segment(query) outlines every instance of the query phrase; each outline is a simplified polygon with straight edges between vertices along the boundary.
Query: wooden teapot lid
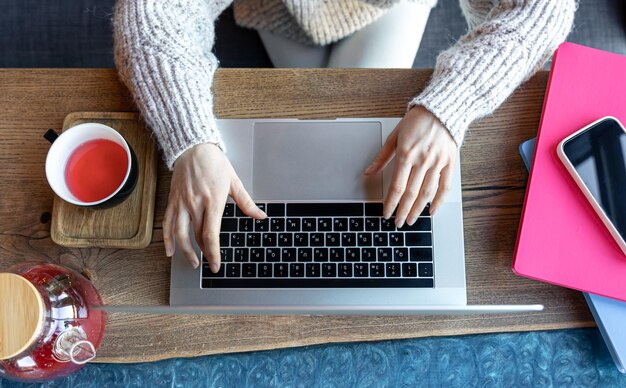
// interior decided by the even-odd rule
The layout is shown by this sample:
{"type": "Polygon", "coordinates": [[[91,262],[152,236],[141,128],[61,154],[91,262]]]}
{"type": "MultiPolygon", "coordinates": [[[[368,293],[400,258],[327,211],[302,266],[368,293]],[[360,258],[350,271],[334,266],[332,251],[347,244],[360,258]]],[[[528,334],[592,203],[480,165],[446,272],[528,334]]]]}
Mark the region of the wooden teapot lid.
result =
{"type": "Polygon", "coordinates": [[[8,273],[0,273],[0,360],[10,359],[25,351],[38,337],[43,324],[44,312],[43,298],[37,289],[26,279],[16,274],[8,273]]]}

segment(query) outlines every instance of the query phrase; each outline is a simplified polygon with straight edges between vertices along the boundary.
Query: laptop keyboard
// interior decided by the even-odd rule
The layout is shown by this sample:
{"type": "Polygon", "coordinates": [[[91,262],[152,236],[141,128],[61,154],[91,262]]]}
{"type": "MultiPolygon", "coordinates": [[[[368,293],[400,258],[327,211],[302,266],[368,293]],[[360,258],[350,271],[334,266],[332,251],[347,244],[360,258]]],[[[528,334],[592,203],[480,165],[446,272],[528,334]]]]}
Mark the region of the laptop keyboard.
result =
{"type": "Polygon", "coordinates": [[[227,204],[222,219],[220,239],[222,265],[217,275],[211,272],[205,259],[202,268],[202,288],[320,288],[353,287],[434,287],[433,248],[432,222],[428,206],[412,226],[404,225],[401,229],[396,228],[393,217],[388,220],[382,218],[383,203],[259,203],[258,206],[269,215],[266,220],[255,220],[245,215],[233,204],[227,204]]]}

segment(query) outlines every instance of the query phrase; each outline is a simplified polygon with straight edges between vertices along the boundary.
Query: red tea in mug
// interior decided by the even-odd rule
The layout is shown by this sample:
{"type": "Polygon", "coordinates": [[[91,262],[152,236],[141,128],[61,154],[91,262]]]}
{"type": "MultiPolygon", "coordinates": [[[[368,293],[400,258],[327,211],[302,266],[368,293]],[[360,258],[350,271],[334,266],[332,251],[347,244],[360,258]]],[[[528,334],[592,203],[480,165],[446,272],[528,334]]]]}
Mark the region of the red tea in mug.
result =
{"type": "Polygon", "coordinates": [[[103,138],[86,142],[77,147],[69,158],[65,170],[65,179],[70,192],[79,200],[85,202],[94,202],[104,199],[117,190],[124,180],[127,172],[129,160],[125,148],[114,142],[103,138]]]}

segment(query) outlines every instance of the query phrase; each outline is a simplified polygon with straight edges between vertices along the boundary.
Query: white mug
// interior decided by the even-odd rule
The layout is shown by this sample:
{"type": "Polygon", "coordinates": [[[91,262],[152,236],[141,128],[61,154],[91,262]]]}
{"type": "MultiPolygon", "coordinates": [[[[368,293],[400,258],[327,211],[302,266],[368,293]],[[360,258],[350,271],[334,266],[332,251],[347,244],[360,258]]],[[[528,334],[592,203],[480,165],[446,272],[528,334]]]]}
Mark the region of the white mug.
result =
{"type": "Polygon", "coordinates": [[[136,185],[138,176],[138,164],[135,154],[124,138],[114,129],[105,125],[97,123],[84,123],[72,127],[66,130],[59,135],[51,129],[43,136],[52,143],[47,155],[45,169],[48,182],[53,191],[62,199],[72,204],[85,207],[106,208],[119,204],[131,194],[136,185]],[[65,170],[69,159],[79,146],[89,141],[102,139],[114,142],[122,147],[126,152],[128,163],[124,179],[114,192],[98,201],[86,202],[79,199],[70,191],[65,176],[65,170]]]}

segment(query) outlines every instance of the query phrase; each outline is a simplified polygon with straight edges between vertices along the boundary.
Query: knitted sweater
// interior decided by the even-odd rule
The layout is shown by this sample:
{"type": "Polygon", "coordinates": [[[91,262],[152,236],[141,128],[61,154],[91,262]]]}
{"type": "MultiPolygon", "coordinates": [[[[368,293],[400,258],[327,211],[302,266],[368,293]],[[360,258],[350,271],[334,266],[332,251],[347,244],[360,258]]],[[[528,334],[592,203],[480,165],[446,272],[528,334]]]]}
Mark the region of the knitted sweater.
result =
{"type": "MultiPolygon", "coordinates": [[[[218,62],[212,51],[214,39],[214,21],[232,0],[118,0],[114,18],[115,56],[120,78],[129,87],[142,114],[157,138],[167,164],[170,169],[179,155],[196,144],[210,142],[224,149],[213,113],[212,81],[218,62]]],[[[564,41],[572,26],[576,4],[576,0],[459,0],[470,30],[454,46],[440,54],[432,78],[426,88],[409,102],[409,106],[422,105],[436,116],[447,128],[458,146],[462,144],[465,133],[471,122],[491,113],[524,81],[540,68],[558,45],[564,41]]],[[[305,43],[326,44],[339,40],[375,20],[398,0],[236,0],[234,9],[238,24],[268,30],[305,43]]],[[[413,0],[433,5],[437,0],[413,0]]]]}

